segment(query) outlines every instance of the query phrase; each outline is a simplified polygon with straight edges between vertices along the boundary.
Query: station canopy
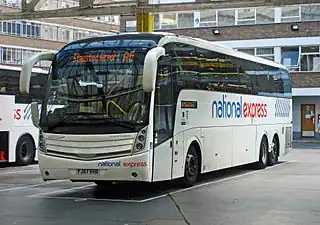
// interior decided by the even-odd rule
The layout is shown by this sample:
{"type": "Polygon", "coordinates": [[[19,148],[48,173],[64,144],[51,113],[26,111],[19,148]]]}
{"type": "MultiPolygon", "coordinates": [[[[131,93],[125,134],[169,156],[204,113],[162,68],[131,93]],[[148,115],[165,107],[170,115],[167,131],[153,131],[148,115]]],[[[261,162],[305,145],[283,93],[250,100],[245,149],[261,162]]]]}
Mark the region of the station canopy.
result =
{"type": "Polygon", "coordinates": [[[21,0],[22,10],[15,12],[2,12],[0,15],[0,20],[8,20],[31,19],[47,18],[70,17],[81,17],[104,16],[110,15],[131,16],[141,13],[157,13],[168,12],[191,11],[195,11],[209,9],[242,8],[266,6],[284,6],[300,4],[306,4],[319,3],[319,0],[137,0],[133,1],[123,0],[77,0],[75,5],[67,8],[62,8],[46,10],[43,6],[46,1],[44,0],[21,0]]]}

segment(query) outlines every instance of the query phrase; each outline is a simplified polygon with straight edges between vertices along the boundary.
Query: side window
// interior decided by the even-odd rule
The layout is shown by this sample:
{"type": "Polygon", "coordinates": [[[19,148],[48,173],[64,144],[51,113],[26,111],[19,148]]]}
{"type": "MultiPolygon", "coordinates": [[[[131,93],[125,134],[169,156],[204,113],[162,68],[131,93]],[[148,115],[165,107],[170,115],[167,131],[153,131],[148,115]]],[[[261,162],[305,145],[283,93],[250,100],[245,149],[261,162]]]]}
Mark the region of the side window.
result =
{"type": "Polygon", "coordinates": [[[174,115],[176,104],[173,97],[173,88],[174,74],[172,70],[172,64],[173,58],[169,56],[159,58],[158,67],[158,71],[156,83],[155,99],[154,114],[154,122],[155,146],[167,140],[172,137],[173,127],[174,115]]]}
{"type": "Polygon", "coordinates": [[[8,89],[9,77],[6,71],[7,70],[0,70],[0,94],[8,94],[8,89]]]}
{"type": "MultiPolygon", "coordinates": [[[[238,93],[245,94],[249,94],[249,95],[254,93],[254,87],[252,79],[252,75],[254,74],[254,71],[247,69],[245,70],[247,64],[249,63],[246,63],[243,65],[240,64],[238,68],[239,80],[238,93]]],[[[250,68],[249,66],[248,68],[250,68]]]]}
{"type": "Polygon", "coordinates": [[[220,53],[197,47],[196,50],[198,62],[199,62],[196,69],[199,73],[200,84],[200,88],[204,90],[219,91],[223,92],[228,91],[233,91],[232,83],[237,82],[234,76],[237,70],[235,66],[231,63],[230,57],[220,53]]]}
{"type": "Polygon", "coordinates": [[[233,70],[229,73],[228,78],[228,84],[229,88],[228,92],[243,94],[252,94],[253,92],[253,84],[252,77],[255,73],[253,64],[245,60],[234,57],[231,57],[233,66],[233,70]]]}
{"type": "Polygon", "coordinates": [[[252,62],[250,62],[252,69],[249,71],[252,71],[252,79],[254,87],[253,86],[254,92],[254,94],[263,96],[265,95],[269,95],[270,97],[270,81],[271,83],[270,76],[268,71],[268,67],[252,62]]]}
{"type": "Polygon", "coordinates": [[[27,95],[21,95],[19,89],[19,79],[20,73],[19,71],[5,70],[0,70],[0,94],[16,95],[14,96],[16,96],[15,101],[16,99],[16,103],[29,103],[31,100],[31,94],[27,95]]]}
{"type": "Polygon", "coordinates": [[[283,96],[284,92],[284,84],[282,75],[280,69],[272,67],[269,67],[268,72],[268,73],[270,77],[270,92],[271,96],[275,96],[275,97],[279,96],[283,96]]]}
{"type": "Polygon", "coordinates": [[[169,43],[163,46],[165,49],[166,55],[168,55],[172,57],[176,57],[176,53],[175,49],[176,43],[169,43]]]}
{"type": "Polygon", "coordinates": [[[36,73],[38,74],[32,74],[30,81],[30,96],[34,99],[40,102],[45,94],[45,89],[48,76],[47,74],[40,74],[36,73]]]}
{"type": "Polygon", "coordinates": [[[282,69],[280,72],[281,74],[282,80],[283,78],[284,88],[284,96],[287,97],[291,97],[292,91],[291,80],[291,76],[289,72],[285,70],[282,69]]]}
{"type": "Polygon", "coordinates": [[[280,97],[287,97],[291,95],[291,80],[290,76],[288,72],[282,69],[270,67],[272,70],[269,71],[271,82],[270,87],[270,91],[273,96],[280,97]]]}
{"type": "Polygon", "coordinates": [[[200,84],[197,68],[198,68],[199,63],[196,56],[196,50],[195,46],[187,45],[188,44],[177,43],[175,46],[175,50],[177,57],[178,61],[177,64],[178,68],[178,72],[176,75],[176,79],[177,87],[176,91],[177,95],[179,93],[181,89],[198,89],[200,84]]]}

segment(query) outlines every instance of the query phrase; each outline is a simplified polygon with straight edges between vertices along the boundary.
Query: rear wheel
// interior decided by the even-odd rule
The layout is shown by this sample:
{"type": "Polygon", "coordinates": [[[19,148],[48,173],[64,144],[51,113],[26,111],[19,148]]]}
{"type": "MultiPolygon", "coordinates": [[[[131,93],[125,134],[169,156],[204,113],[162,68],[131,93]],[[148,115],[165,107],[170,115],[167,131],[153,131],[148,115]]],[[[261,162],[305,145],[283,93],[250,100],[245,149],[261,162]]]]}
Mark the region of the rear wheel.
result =
{"type": "Polygon", "coordinates": [[[16,162],[19,166],[23,166],[30,165],[33,161],[35,157],[35,147],[32,140],[29,136],[25,135],[26,136],[22,136],[19,140],[16,147],[16,162]]]}
{"type": "Polygon", "coordinates": [[[278,157],[279,145],[278,140],[275,135],[272,141],[272,145],[271,150],[268,154],[268,165],[271,166],[275,165],[278,161],[278,157]]]}
{"type": "Polygon", "coordinates": [[[266,167],[268,163],[268,142],[266,137],[264,135],[261,141],[260,148],[259,160],[256,165],[257,167],[257,169],[262,169],[266,168],[266,167]]]}
{"type": "Polygon", "coordinates": [[[185,163],[185,168],[183,181],[183,185],[186,187],[190,187],[194,185],[197,181],[200,172],[199,163],[199,157],[200,157],[197,152],[195,147],[192,145],[191,145],[188,151],[185,163]]]}

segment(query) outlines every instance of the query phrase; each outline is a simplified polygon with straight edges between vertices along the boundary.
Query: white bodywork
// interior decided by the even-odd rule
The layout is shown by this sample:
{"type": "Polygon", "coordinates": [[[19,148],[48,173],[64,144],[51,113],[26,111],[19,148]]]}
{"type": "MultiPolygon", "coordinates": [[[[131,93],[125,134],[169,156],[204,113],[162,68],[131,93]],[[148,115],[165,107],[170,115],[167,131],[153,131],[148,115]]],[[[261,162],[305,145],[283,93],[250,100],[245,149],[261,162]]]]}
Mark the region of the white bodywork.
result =
{"type": "Polygon", "coordinates": [[[97,180],[118,180],[157,181],[174,179],[183,176],[186,153],[191,143],[195,141],[200,145],[202,156],[202,173],[259,161],[259,155],[260,143],[263,135],[267,136],[270,148],[273,137],[276,133],[279,138],[280,156],[285,155],[290,148],[286,148],[286,143],[291,143],[291,110],[292,104],[291,99],[285,99],[266,97],[204,91],[184,90],[180,95],[177,106],[173,138],[152,149],[152,140],[149,132],[145,151],[141,154],[131,155],[131,150],[137,134],[97,135],[60,135],[46,134],[47,155],[39,152],[39,163],[42,174],[45,179],[97,180]],[[222,95],[226,95],[225,101],[238,102],[242,97],[242,118],[220,118],[212,117],[212,104],[213,100],[222,101],[222,95]],[[252,104],[250,103],[266,104],[266,117],[260,117],[256,116],[244,118],[244,104],[252,104]],[[198,109],[189,109],[181,108],[180,100],[197,101],[198,109]],[[77,175],[75,169],[99,169],[99,175],[77,175]],[[123,165],[128,162],[137,162],[132,167],[123,165]],[[276,117],[278,111],[284,113],[285,117],[276,117]],[[189,115],[186,119],[181,118],[182,112],[189,115]],[[132,172],[136,172],[139,176],[133,177],[132,172]],[[286,130],[290,126],[289,137],[286,130]],[[171,140],[173,144],[173,148],[169,147],[171,140]],[[182,119],[187,125],[181,125],[182,119]],[[44,175],[45,171],[49,171],[49,175],[44,175]],[[155,156],[152,161],[152,152],[155,156]]]}
{"type": "MultiPolygon", "coordinates": [[[[29,135],[32,139],[37,149],[38,137],[38,129],[33,126],[31,118],[30,104],[15,104],[15,96],[5,95],[0,95],[0,105],[4,106],[0,113],[0,131],[5,131],[9,132],[9,141],[8,158],[8,162],[16,162],[16,148],[18,140],[24,135],[29,135]]],[[[37,153],[35,159],[37,161],[37,153]]]]}
{"type": "MultiPolygon", "coordinates": [[[[126,180],[145,181],[149,182],[174,179],[174,178],[183,177],[186,154],[192,142],[196,142],[200,148],[202,161],[201,173],[259,161],[260,142],[264,134],[267,138],[270,150],[272,140],[275,134],[279,136],[280,156],[285,154],[291,149],[292,133],[291,112],[292,104],[291,99],[236,94],[197,90],[182,90],[178,98],[176,112],[173,137],[160,145],[154,148],[153,138],[153,126],[154,90],[149,87],[143,90],[152,90],[150,107],[149,122],[144,151],[133,154],[137,133],[104,135],[64,135],[44,134],[46,147],[45,152],[39,151],[39,166],[44,180],[57,179],[64,179],[90,181],[103,180],[126,180]],[[212,111],[213,107],[213,101],[222,101],[224,95],[225,101],[238,102],[242,98],[239,118],[216,118],[212,111]],[[247,104],[252,108],[252,104],[266,104],[262,110],[257,109],[260,116],[251,114],[249,117],[245,117],[248,108],[247,104]],[[197,109],[181,108],[181,100],[186,101],[197,101],[197,109]],[[188,116],[182,118],[182,112],[188,116]],[[98,172],[90,173],[96,168],[98,172]]],[[[182,38],[174,36],[168,36],[160,40],[159,47],[170,42],[179,42],[196,45],[208,49],[277,67],[284,68],[275,63],[213,44],[205,41],[201,41],[190,38],[182,38]]],[[[164,54],[154,53],[154,59],[164,54]]],[[[145,83],[148,79],[154,83],[154,79],[144,78],[145,83]]]]}
{"type": "MultiPolygon", "coordinates": [[[[15,103],[15,95],[0,95],[0,105],[4,107],[0,111],[0,131],[10,132],[9,134],[8,162],[16,162],[16,148],[18,140],[24,135],[28,135],[33,140],[35,147],[36,151],[35,158],[36,162],[38,160],[37,156],[38,134],[38,129],[33,124],[31,118],[31,109],[30,104],[19,104],[15,103]]],[[[0,69],[19,71],[21,71],[21,67],[9,66],[5,66],[1,65],[0,69]]],[[[33,69],[32,72],[43,73],[44,75],[47,71],[40,69],[33,69]]]]}
{"type": "Polygon", "coordinates": [[[46,138],[46,148],[47,154],[44,154],[39,150],[39,163],[41,172],[44,179],[69,179],[73,180],[82,179],[91,179],[98,180],[107,179],[116,180],[120,178],[124,180],[133,180],[131,174],[134,170],[138,175],[134,180],[150,181],[150,172],[147,165],[145,163],[149,161],[149,151],[142,154],[131,156],[131,152],[137,133],[127,133],[129,134],[105,135],[71,135],[45,134],[46,138]],[[98,175],[86,175],[85,177],[77,174],[75,169],[100,169],[98,175]],[[50,175],[48,176],[45,174],[46,170],[50,175]],[[136,162],[138,164],[129,164],[132,162],[136,162]]]}
{"type": "Polygon", "coordinates": [[[35,157],[36,162],[38,160],[37,156],[38,140],[38,128],[35,127],[32,122],[31,117],[31,105],[29,104],[15,104],[14,107],[14,117],[13,115],[14,123],[14,129],[10,134],[10,141],[9,146],[11,146],[9,149],[9,162],[15,162],[16,160],[15,154],[17,142],[18,142],[19,138],[23,136],[23,135],[27,135],[31,136],[34,143],[36,152],[35,157]]]}
{"type": "Polygon", "coordinates": [[[9,131],[13,130],[14,126],[13,114],[12,113],[14,110],[14,104],[15,100],[14,96],[6,95],[0,95],[0,103],[2,107],[2,108],[0,111],[0,131],[9,131]]]}
{"type": "Polygon", "coordinates": [[[279,155],[281,156],[287,153],[290,148],[286,148],[286,142],[291,142],[291,115],[292,117],[291,108],[292,104],[291,99],[281,99],[266,97],[204,91],[185,90],[180,93],[176,113],[173,143],[175,143],[172,150],[166,143],[155,148],[155,157],[154,162],[156,166],[155,171],[154,180],[161,180],[165,177],[169,179],[183,176],[186,153],[191,143],[195,141],[199,144],[202,155],[202,173],[249,163],[255,162],[259,160],[260,143],[263,135],[267,136],[270,146],[274,135],[278,133],[280,144],[279,155]],[[249,118],[251,117],[244,118],[243,112],[241,118],[220,118],[212,117],[212,101],[222,101],[222,95],[227,95],[225,101],[238,102],[242,96],[242,111],[244,103],[255,103],[266,104],[267,116],[262,118],[257,117],[249,118]],[[197,101],[198,109],[189,109],[181,108],[181,100],[192,101],[197,101]],[[286,113],[286,117],[276,117],[276,111],[280,111],[286,113]],[[286,127],[290,127],[289,135],[289,140],[286,140],[286,127]],[[187,118],[182,119],[182,112],[188,115],[187,118]],[[181,125],[182,120],[187,125],[181,125]],[[178,155],[172,153],[177,150],[178,155]],[[172,171],[169,170],[172,166],[172,171]]]}

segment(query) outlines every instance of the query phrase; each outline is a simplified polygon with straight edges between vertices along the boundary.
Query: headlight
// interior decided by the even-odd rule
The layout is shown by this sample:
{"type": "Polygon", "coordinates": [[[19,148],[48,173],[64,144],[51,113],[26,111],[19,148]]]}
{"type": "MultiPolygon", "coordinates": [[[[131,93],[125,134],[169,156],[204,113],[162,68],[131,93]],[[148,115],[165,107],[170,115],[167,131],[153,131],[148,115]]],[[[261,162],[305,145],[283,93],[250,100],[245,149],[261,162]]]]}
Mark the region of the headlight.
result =
{"type": "Polygon", "coordinates": [[[140,152],[141,151],[145,149],[146,138],[147,134],[147,127],[144,127],[144,128],[140,130],[138,134],[134,143],[133,152],[134,153],[140,152]]]}
{"type": "Polygon", "coordinates": [[[38,150],[44,153],[46,153],[46,143],[43,131],[40,129],[39,128],[39,133],[38,146],[38,150]]]}

